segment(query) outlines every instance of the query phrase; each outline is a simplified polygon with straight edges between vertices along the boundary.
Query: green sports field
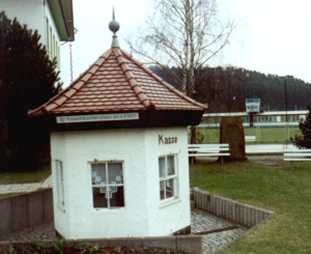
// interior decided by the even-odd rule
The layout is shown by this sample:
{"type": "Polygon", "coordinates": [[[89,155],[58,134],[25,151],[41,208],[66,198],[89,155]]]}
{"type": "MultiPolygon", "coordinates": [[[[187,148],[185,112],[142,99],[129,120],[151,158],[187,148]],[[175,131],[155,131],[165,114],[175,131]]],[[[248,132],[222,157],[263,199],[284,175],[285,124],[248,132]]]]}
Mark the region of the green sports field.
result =
{"type": "MultiPolygon", "coordinates": [[[[293,137],[295,134],[299,134],[300,132],[298,128],[299,127],[291,127],[287,128],[283,127],[271,127],[267,128],[267,127],[263,128],[256,127],[252,128],[244,128],[245,134],[247,136],[255,136],[257,141],[253,142],[248,142],[251,143],[273,144],[284,143],[289,142],[289,137],[293,137]]],[[[199,136],[202,136],[202,143],[219,143],[219,129],[217,128],[198,128],[199,136]]]]}

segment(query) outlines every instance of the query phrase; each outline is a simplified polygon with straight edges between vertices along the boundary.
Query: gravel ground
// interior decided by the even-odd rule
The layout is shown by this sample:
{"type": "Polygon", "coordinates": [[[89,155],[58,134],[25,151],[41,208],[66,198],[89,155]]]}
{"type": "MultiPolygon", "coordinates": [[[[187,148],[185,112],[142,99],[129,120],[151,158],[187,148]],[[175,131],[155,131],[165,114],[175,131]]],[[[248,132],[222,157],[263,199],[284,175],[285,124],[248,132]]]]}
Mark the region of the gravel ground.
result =
{"type": "Polygon", "coordinates": [[[215,253],[220,250],[229,245],[233,242],[239,239],[246,231],[245,229],[240,228],[238,229],[231,230],[205,235],[203,235],[202,240],[202,246],[203,254],[210,254],[215,253]]]}
{"type": "Polygon", "coordinates": [[[219,229],[224,228],[230,226],[234,225],[233,224],[223,219],[208,213],[201,210],[196,209],[194,210],[193,210],[191,215],[192,233],[198,233],[203,231],[207,231],[219,229]]]}
{"type": "MultiPolygon", "coordinates": [[[[202,235],[202,244],[203,254],[209,254],[214,253],[230,244],[241,237],[246,231],[246,229],[242,227],[238,227],[240,228],[210,234],[202,235]]],[[[192,232],[195,233],[225,228],[231,226],[237,226],[231,223],[230,222],[200,210],[192,210],[192,232]]]]}

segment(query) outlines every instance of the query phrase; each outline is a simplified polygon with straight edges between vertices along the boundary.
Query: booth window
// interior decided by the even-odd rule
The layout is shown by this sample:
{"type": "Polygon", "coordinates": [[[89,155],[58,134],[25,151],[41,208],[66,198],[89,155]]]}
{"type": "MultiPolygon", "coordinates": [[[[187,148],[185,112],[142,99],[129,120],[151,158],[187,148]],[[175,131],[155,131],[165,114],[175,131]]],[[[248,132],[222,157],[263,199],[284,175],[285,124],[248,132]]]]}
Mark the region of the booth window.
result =
{"type": "Polygon", "coordinates": [[[91,168],[92,170],[92,178],[93,200],[93,204],[94,208],[113,208],[124,207],[124,193],[123,170],[123,162],[104,162],[100,163],[92,164],[91,168]]]}
{"type": "Polygon", "coordinates": [[[173,199],[177,197],[177,165],[176,167],[177,156],[175,155],[166,155],[168,156],[163,156],[159,157],[159,168],[160,190],[160,199],[162,200],[173,199]]]}
{"type": "Polygon", "coordinates": [[[55,165],[56,179],[57,189],[56,187],[57,194],[57,198],[59,207],[63,209],[65,205],[64,194],[64,180],[63,165],[62,161],[58,160],[55,160],[55,165]]]}

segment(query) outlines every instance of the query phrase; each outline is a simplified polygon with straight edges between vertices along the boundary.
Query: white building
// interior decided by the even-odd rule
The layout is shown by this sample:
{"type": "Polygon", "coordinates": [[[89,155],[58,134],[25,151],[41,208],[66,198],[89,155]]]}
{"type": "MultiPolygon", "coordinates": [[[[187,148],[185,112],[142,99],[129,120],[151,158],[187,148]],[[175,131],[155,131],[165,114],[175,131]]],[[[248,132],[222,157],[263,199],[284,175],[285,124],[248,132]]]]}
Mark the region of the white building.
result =
{"type": "MultiPolygon", "coordinates": [[[[51,147],[55,227],[58,233],[67,239],[148,236],[161,236],[190,231],[190,202],[187,145],[187,125],[198,124],[206,107],[187,97],[161,79],[119,48],[115,34],[112,47],[72,84],[58,95],[30,113],[31,117],[39,117],[44,121],[49,121],[51,128],[51,147]]],[[[118,29],[118,24],[114,21],[110,27],[115,33],[118,29]]]]}
{"type": "Polygon", "coordinates": [[[0,2],[0,11],[4,11],[8,17],[12,19],[15,18],[22,24],[26,24],[30,29],[37,30],[41,37],[41,41],[46,47],[51,58],[57,57],[58,65],[60,67],[60,41],[73,41],[74,37],[73,16],[73,9],[72,0],[1,0],[0,2]]]}

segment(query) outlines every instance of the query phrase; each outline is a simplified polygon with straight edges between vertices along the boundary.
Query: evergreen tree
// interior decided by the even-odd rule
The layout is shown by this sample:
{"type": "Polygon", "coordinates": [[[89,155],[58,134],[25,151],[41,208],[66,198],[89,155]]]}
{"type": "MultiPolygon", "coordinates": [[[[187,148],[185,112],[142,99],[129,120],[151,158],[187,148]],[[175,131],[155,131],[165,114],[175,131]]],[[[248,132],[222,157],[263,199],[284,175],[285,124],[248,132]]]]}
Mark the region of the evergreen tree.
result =
{"type": "Polygon", "coordinates": [[[16,19],[12,20],[8,19],[3,11],[0,14],[0,139],[0,143],[4,144],[0,149],[0,170],[6,167],[24,169],[33,167],[36,160],[36,152],[41,149],[39,144],[47,142],[47,131],[40,129],[38,125],[33,121],[28,118],[28,111],[40,105],[56,94],[60,90],[59,77],[59,73],[55,71],[57,64],[56,59],[50,60],[46,49],[40,42],[40,36],[37,31],[29,30],[26,25],[21,25],[16,19]],[[4,165],[5,161],[7,165],[4,165]]]}
{"type": "Polygon", "coordinates": [[[299,128],[301,132],[301,135],[295,135],[295,137],[293,138],[291,138],[291,140],[294,144],[300,148],[311,148],[311,107],[308,107],[309,112],[305,120],[300,122],[299,124],[299,128]]]}

